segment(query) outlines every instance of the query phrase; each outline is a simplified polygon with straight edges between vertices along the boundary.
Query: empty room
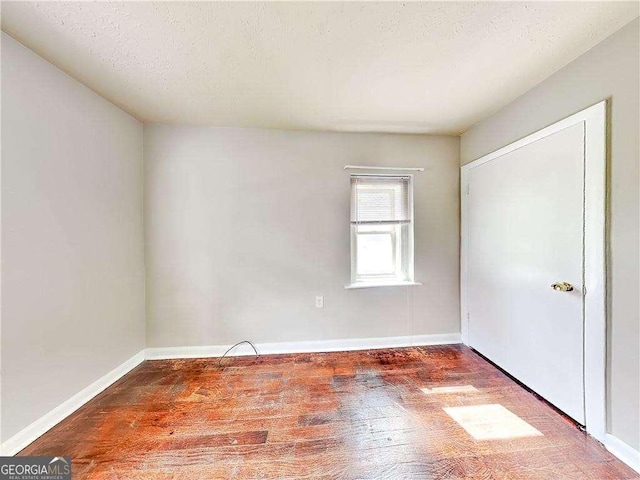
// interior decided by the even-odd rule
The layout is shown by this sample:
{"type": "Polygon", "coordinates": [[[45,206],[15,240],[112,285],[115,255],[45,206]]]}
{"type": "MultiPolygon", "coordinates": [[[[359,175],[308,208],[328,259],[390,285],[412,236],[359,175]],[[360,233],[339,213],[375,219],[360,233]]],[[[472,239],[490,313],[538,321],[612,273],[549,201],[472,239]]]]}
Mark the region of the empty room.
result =
{"type": "Polygon", "coordinates": [[[503,480],[640,479],[640,1],[509,2],[228,2],[2,1],[0,51],[1,228],[0,391],[0,480],[273,479],[499,479],[503,480]]]}

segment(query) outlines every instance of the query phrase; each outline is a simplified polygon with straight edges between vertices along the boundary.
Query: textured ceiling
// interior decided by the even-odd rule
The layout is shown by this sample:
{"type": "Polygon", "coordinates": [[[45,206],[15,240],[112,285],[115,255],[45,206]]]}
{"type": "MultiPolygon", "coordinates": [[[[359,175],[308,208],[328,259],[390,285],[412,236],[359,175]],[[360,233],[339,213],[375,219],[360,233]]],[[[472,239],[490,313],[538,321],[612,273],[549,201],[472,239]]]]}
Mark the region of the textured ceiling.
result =
{"type": "Polygon", "coordinates": [[[348,131],[374,131],[458,134],[502,107],[639,15],[637,2],[350,3],[116,2],[2,2],[2,30],[142,121],[151,122],[348,131]]]}

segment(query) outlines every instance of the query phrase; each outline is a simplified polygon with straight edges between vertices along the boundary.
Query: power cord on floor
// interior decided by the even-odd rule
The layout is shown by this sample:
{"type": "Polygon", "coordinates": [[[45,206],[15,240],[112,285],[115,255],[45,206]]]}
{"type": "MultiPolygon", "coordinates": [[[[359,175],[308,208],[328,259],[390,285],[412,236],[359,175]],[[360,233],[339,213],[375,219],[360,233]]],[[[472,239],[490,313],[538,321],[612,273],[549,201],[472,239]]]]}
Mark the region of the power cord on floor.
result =
{"type": "Polygon", "coordinates": [[[252,342],[247,340],[243,340],[243,341],[237,343],[233,345],[220,357],[218,361],[217,366],[220,367],[222,361],[226,356],[229,352],[238,346],[245,343],[250,345],[253,349],[257,359],[260,355],[255,345],[252,342]]]}

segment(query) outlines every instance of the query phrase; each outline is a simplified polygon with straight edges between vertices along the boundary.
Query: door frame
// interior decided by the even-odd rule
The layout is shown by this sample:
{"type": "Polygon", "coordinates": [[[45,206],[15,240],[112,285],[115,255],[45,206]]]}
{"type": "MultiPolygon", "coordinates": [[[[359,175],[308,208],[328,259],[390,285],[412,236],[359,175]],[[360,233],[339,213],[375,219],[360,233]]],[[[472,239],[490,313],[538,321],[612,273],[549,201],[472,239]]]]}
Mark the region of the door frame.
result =
{"type": "Polygon", "coordinates": [[[607,101],[605,100],[482,157],[461,167],[461,336],[464,344],[469,346],[469,317],[467,304],[468,216],[469,177],[471,170],[502,156],[579,123],[584,123],[585,166],[584,171],[584,234],[583,239],[584,331],[584,356],[585,424],[587,432],[598,440],[604,443],[606,432],[606,246],[606,217],[607,101]]]}

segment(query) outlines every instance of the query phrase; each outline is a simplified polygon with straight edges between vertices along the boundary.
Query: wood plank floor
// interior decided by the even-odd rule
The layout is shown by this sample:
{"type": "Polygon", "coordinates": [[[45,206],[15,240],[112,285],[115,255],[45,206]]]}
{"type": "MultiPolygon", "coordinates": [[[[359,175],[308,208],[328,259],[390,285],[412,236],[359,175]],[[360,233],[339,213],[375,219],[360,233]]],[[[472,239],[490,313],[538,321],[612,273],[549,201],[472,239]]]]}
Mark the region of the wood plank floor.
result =
{"type": "Polygon", "coordinates": [[[218,368],[216,359],[147,361],[21,452],[21,455],[72,455],[75,479],[256,479],[260,478],[369,479],[627,479],[640,477],[577,428],[573,423],[463,345],[348,352],[231,358],[218,368]]]}

